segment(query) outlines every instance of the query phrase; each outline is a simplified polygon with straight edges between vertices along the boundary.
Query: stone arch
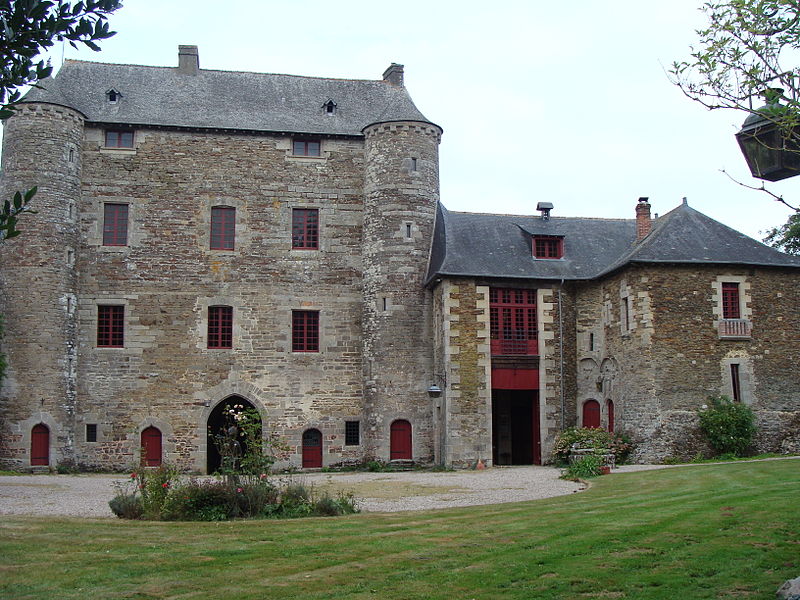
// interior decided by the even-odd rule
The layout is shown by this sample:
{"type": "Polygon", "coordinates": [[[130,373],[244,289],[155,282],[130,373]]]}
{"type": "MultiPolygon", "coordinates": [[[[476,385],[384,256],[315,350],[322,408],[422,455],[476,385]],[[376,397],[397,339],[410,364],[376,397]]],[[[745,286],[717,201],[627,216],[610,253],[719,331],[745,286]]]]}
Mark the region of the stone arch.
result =
{"type": "Polygon", "coordinates": [[[142,441],[141,436],[143,431],[150,427],[158,429],[161,433],[162,462],[177,463],[177,454],[174,430],[171,424],[167,421],[156,416],[148,415],[139,420],[135,430],[127,435],[128,443],[133,452],[137,465],[142,463],[143,459],[142,448],[142,441]]]}
{"type": "Polygon", "coordinates": [[[31,462],[32,436],[34,426],[41,424],[47,427],[49,431],[49,466],[57,465],[62,461],[63,457],[58,448],[57,442],[62,432],[58,422],[54,419],[50,413],[42,411],[34,413],[27,419],[19,422],[19,430],[21,434],[21,438],[16,445],[24,452],[23,457],[28,457],[20,462],[19,467],[25,467],[30,466],[31,462]]]}
{"type": "MultiPolygon", "coordinates": [[[[264,418],[263,409],[250,400],[238,394],[232,394],[216,403],[213,407],[203,413],[204,432],[199,438],[205,442],[205,469],[206,473],[213,473],[221,467],[222,458],[215,442],[215,437],[224,433],[224,429],[231,424],[226,421],[225,411],[237,406],[241,406],[245,409],[253,409],[258,413],[261,425],[261,434],[262,440],[264,435],[264,418]]],[[[236,439],[231,441],[235,446],[230,449],[235,455],[243,455],[247,448],[243,446],[243,440],[236,439]]]]}

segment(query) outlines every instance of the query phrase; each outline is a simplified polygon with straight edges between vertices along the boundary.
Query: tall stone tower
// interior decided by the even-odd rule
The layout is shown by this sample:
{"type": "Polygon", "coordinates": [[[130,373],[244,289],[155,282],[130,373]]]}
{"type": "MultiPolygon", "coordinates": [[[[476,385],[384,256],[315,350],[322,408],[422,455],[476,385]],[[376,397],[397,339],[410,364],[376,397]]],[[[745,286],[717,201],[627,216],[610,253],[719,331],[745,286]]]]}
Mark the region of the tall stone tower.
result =
{"type": "MultiPolygon", "coordinates": [[[[433,424],[431,402],[427,390],[433,381],[431,307],[429,293],[423,286],[431,245],[436,209],[439,198],[438,149],[442,130],[432,123],[423,121],[393,121],[373,123],[364,128],[365,140],[364,237],[363,245],[364,295],[363,334],[364,356],[366,438],[367,454],[379,459],[408,458],[429,462],[433,459],[433,424]],[[411,449],[407,449],[402,439],[410,426],[411,449]],[[393,428],[398,437],[392,445],[393,428]]],[[[402,86],[402,65],[392,65],[383,76],[389,84],[402,86]]]]}
{"type": "Polygon", "coordinates": [[[22,235],[3,242],[0,270],[0,309],[5,325],[4,350],[9,367],[1,391],[0,454],[13,466],[55,464],[73,459],[76,355],[75,324],[76,254],[78,250],[77,203],[80,195],[81,151],[84,117],[75,110],[54,104],[26,103],[4,125],[2,200],[9,198],[15,193],[37,185],[38,192],[31,203],[36,213],[24,216],[19,225],[22,235]],[[37,448],[32,456],[32,443],[37,448]]]}

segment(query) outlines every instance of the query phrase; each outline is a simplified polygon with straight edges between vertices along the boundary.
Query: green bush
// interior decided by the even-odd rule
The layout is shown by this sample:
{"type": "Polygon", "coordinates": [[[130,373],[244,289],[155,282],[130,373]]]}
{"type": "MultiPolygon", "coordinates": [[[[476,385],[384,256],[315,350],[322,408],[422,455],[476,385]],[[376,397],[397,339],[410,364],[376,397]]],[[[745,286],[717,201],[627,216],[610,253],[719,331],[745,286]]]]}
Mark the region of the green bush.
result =
{"type": "Polygon", "coordinates": [[[143,515],[143,509],[140,496],[134,494],[118,493],[109,503],[110,508],[117,517],[127,519],[141,519],[143,515]]]}
{"type": "Polygon", "coordinates": [[[577,444],[581,448],[591,448],[597,450],[607,449],[615,455],[615,463],[620,464],[625,462],[633,448],[633,444],[627,435],[622,433],[611,433],[605,430],[597,428],[584,428],[570,427],[561,432],[555,442],[551,455],[554,462],[559,465],[564,465],[568,463],[573,444],[577,444]]]}
{"type": "Polygon", "coordinates": [[[732,454],[741,457],[751,444],[757,429],[755,425],[755,418],[751,409],[742,403],[734,402],[727,396],[715,396],[707,398],[709,405],[702,408],[698,411],[700,422],[700,427],[710,444],[718,454],[732,454]]]}
{"type": "Polygon", "coordinates": [[[568,465],[561,477],[564,479],[574,480],[595,477],[601,475],[601,468],[603,465],[603,457],[594,455],[588,455],[568,465]]]}

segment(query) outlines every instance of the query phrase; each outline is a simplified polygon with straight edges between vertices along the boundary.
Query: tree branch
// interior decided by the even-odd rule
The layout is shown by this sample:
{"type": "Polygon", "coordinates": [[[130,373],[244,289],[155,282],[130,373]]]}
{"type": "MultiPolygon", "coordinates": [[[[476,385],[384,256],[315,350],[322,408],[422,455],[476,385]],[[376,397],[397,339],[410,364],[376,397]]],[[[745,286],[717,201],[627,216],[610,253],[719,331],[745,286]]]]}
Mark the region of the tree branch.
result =
{"type": "Polygon", "coordinates": [[[719,170],[728,177],[733,182],[741,186],[751,190],[764,192],[770,196],[775,200],[783,204],[796,212],[800,211],[800,208],[791,205],[782,197],[767,189],[763,182],[759,187],[748,185],[740,181],[739,181],[729,174],[725,169],[719,170]]]}

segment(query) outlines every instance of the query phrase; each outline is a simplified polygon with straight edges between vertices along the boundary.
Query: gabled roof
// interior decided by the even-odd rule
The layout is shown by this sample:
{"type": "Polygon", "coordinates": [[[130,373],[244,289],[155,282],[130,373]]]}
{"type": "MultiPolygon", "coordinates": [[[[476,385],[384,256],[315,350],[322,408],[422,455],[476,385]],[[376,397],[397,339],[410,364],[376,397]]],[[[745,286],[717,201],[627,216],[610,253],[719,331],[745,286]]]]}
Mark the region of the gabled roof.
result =
{"type": "Polygon", "coordinates": [[[427,282],[438,276],[461,276],[491,278],[514,278],[560,280],[581,280],[598,278],[631,263],[725,264],[784,267],[800,267],[800,257],[787,255],[754,240],[691,208],[685,203],[654,221],[651,233],[640,242],[636,242],[636,223],[634,219],[608,219],[552,217],[546,220],[536,216],[505,215],[451,212],[439,206],[427,282]],[[532,254],[531,239],[535,235],[564,236],[564,256],[560,259],[535,259],[532,254]]]}
{"type": "Polygon", "coordinates": [[[81,112],[89,122],[99,123],[229,129],[268,132],[361,136],[363,128],[373,123],[407,120],[429,122],[416,107],[404,87],[381,80],[348,80],[261,73],[237,72],[199,69],[195,75],[180,72],[178,68],[112,64],[67,60],[55,77],[39,82],[42,89],[32,88],[24,98],[24,102],[46,102],[70,107],[81,112]],[[122,95],[117,103],[109,103],[106,93],[111,88],[122,95]],[[321,107],[328,100],[336,102],[336,111],[331,115],[321,107]]]}

